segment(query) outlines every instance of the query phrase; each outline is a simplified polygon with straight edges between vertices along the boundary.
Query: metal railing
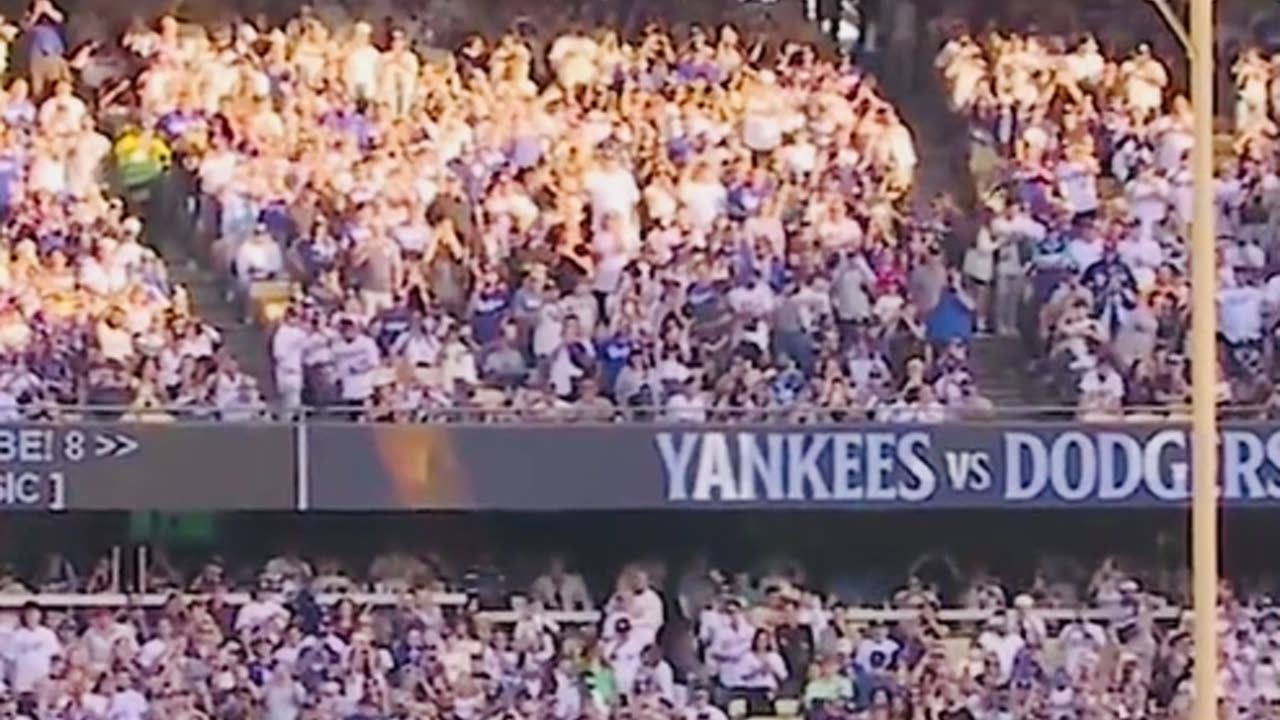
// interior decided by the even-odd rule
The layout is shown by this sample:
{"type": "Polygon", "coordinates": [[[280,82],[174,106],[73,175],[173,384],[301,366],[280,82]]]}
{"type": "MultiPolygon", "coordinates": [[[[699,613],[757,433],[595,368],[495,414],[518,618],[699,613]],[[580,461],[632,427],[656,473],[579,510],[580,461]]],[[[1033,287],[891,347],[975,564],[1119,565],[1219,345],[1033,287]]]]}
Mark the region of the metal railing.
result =
{"type": "MultiPolygon", "coordinates": [[[[0,610],[16,610],[33,602],[42,608],[65,610],[161,608],[175,598],[190,603],[209,602],[214,596],[205,594],[149,592],[136,594],[118,593],[52,593],[34,594],[12,593],[0,594],[0,610]]],[[[1032,614],[1048,622],[1063,623],[1081,619],[1103,623],[1129,618],[1132,614],[1120,609],[1098,608],[1045,608],[1031,610],[1032,614]]],[[[334,592],[318,594],[315,599],[323,606],[346,600],[366,608],[382,608],[404,606],[410,593],[368,592],[334,592]]],[[[843,611],[845,617],[854,623],[899,622],[920,617],[926,611],[909,608],[852,607],[843,611]]],[[[962,608],[945,608],[933,612],[932,618],[945,625],[980,623],[1006,611],[994,609],[962,608]]],[[[598,610],[548,611],[541,615],[551,621],[567,625],[586,625],[600,623],[605,614],[598,610]]],[[[462,593],[443,592],[430,595],[431,602],[444,608],[462,608],[469,602],[468,596],[462,593]]],[[[1162,623],[1175,624],[1182,621],[1187,611],[1179,606],[1156,608],[1149,613],[1152,619],[1162,623]]],[[[496,623],[513,623],[521,617],[519,610],[480,610],[476,615],[480,619],[496,623]]],[[[230,592],[217,597],[225,606],[238,607],[250,601],[250,594],[242,592],[230,592]]]]}
{"type": "MultiPolygon", "coordinates": [[[[1092,424],[1122,424],[1128,422],[1180,424],[1190,420],[1190,405],[1132,406],[1113,411],[1100,411],[1062,405],[1033,404],[974,409],[945,407],[933,421],[915,421],[881,417],[881,410],[898,417],[915,412],[912,408],[848,408],[809,404],[775,408],[707,407],[693,415],[689,410],[652,406],[597,407],[577,406],[513,407],[509,406],[467,405],[400,410],[364,406],[288,407],[277,404],[227,405],[189,405],[29,404],[0,415],[0,423],[52,422],[92,420],[155,423],[190,421],[250,422],[345,422],[375,424],[635,424],[658,423],[668,424],[761,423],[813,424],[867,423],[937,425],[960,422],[967,424],[1000,423],[1016,420],[1092,424]]],[[[1223,420],[1280,420],[1280,407],[1261,405],[1223,405],[1219,413],[1223,420]]]]}

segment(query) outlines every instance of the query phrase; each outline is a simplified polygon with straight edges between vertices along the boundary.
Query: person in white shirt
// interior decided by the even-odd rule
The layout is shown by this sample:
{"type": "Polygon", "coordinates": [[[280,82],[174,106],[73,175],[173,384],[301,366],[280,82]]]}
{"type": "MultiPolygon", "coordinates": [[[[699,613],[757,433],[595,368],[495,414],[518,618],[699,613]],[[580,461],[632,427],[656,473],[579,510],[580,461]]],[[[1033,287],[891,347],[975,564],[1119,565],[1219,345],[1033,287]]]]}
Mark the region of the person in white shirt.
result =
{"type": "Polygon", "coordinates": [[[634,632],[630,619],[624,616],[616,619],[611,633],[608,633],[604,642],[604,655],[613,670],[619,692],[625,695],[632,694],[641,665],[643,651],[652,644],[640,634],[634,632]]]}
{"type": "Polygon", "coordinates": [[[1136,56],[1122,65],[1121,71],[1130,108],[1142,115],[1149,117],[1155,114],[1162,105],[1164,90],[1169,81],[1168,73],[1161,62],[1151,55],[1150,47],[1144,44],[1139,46],[1136,56]]]}
{"type": "Polygon", "coordinates": [[[1096,362],[1082,374],[1079,384],[1079,391],[1081,396],[1080,405],[1083,416],[1105,418],[1120,410],[1125,393],[1124,379],[1109,362],[1096,362]]]}
{"type": "Polygon", "coordinates": [[[592,601],[581,575],[567,571],[563,558],[552,557],[548,572],[536,578],[531,588],[531,596],[545,607],[556,610],[592,610],[592,601]]]}
{"type": "Polygon", "coordinates": [[[136,688],[127,672],[118,672],[109,682],[104,684],[103,692],[107,700],[105,717],[111,720],[142,720],[149,716],[150,704],[146,697],[136,688]]]}
{"type": "Polygon", "coordinates": [[[749,657],[753,650],[753,644],[757,631],[743,612],[742,603],[736,598],[728,598],[725,605],[725,614],[721,621],[709,625],[704,631],[706,642],[706,662],[709,670],[715,672],[721,684],[726,687],[732,687],[739,681],[750,662],[749,657]]]}
{"type": "Polygon", "coordinates": [[[642,196],[633,173],[616,158],[608,158],[602,165],[587,172],[583,181],[591,206],[593,231],[599,231],[604,227],[606,219],[612,216],[616,218],[622,250],[629,251],[638,247],[639,227],[635,212],[642,196]]]}
{"type": "Polygon", "coordinates": [[[1157,271],[1165,261],[1165,252],[1159,241],[1153,237],[1145,237],[1138,233],[1134,233],[1117,243],[1117,250],[1121,260],[1129,267],[1139,290],[1148,289],[1155,281],[1157,271]]]}
{"type": "Polygon", "coordinates": [[[764,86],[748,97],[745,116],[742,122],[742,135],[744,146],[757,153],[770,153],[782,143],[782,129],[779,121],[771,87],[776,79],[771,72],[765,71],[761,77],[764,86]]]}
{"type": "Polygon", "coordinates": [[[1070,241],[1066,249],[1066,253],[1070,260],[1073,267],[1081,271],[1086,270],[1104,258],[1105,243],[1102,237],[1095,233],[1084,233],[1077,236],[1070,241]]]}
{"type": "Polygon", "coordinates": [[[272,357],[274,364],[276,387],[283,405],[287,408],[297,408],[301,406],[302,395],[304,384],[303,359],[310,337],[309,331],[299,318],[297,310],[291,307],[278,327],[272,338],[272,357]]]}
{"type": "Polygon", "coordinates": [[[749,652],[738,661],[728,667],[728,677],[722,672],[722,681],[735,696],[746,700],[748,713],[752,718],[767,715],[772,709],[772,701],[778,689],[788,676],[785,662],[778,651],[772,633],[761,628],[753,636],[749,652]]]}
{"type": "Polygon", "coordinates": [[[654,696],[674,707],[678,705],[679,699],[676,689],[674,671],[670,663],[664,659],[661,648],[652,644],[644,649],[634,685],[634,692],[638,695],[649,695],[654,696]]]}
{"type": "Polygon", "coordinates": [[[1037,648],[1043,647],[1048,635],[1047,625],[1043,616],[1035,611],[1034,599],[1029,594],[1020,594],[1014,598],[1013,605],[1014,620],[1020,634],[1029,646],[1037,648]]]}
{"type": "Polygon", "coordinates": [[[694,228],[708,232],[726,209],[728,196],[727,191],[723,184],[717,177],[710,165],[705,164],[696,168],[687,180],[681,183],[678,190],[679,198],[689,213],[688,217],[694,228]]]}
{"type": "Polygon", "coordinates": [[[234,261],[234,273],[245,288],[259,281],[275,279],[281,276],[284,269],[284,259],[283,254],[277,242],[260,227],[259,231],[252,235],[237,249],[234,261]]]}
{"type": "Polygon", "coordinates": [[[306,698],[305,688],[293,678],[289,667],[284,663],[278,662],[272,671],[270,679],[262,691],[265,714],[265,720],[295,720],[300,716],[303,703],[306,698]]]}
{"type": "Polygon", "coordinates": [[[36,603],[28,603],[23,609],[20,624],[12,633],[7,644],[7,658],[9,662],[9,685],[16,694],[34,691],[38,684],[48,677],[54,658],[64,651],[56,635],[51,629],[41,623],[42,612],[36,603]]]}
{"type": "Polygon", "coordinates": [[[707,420],[708,405],[704,394],[699,391],[696,378],[688,377],[680,381],[679,385],[667,398],[665,404],[666,418],[673,423],[701,423],[707,420]]]}
{"type": "MultiPolygon", "coordinates": [[[[1182,121],[1180,113],[1176,111],[1169,118],[1167,126],[1160,132],[1156,149],[1156,164],[1167,174],[1172,174],[1183,168],[1188,166],[1188,156],[1193,144],[1193,138],[1189,127],[1182,121]]],[[[1185,99],[1179,98],[1180,102],[1185,103],[1185,99]]]]}
{"type": "Polygon", "coordinates": [[[83,644],[88,653],[90,663],[96,667],[105,668],[110,664],[116,651],[117,642],[133,642],[135,636],[132,627],[115,620],[110,610],[103,609],[96,612],[83,637],[83,644]]]}
{"type": "Polygon", "coordinates": [[[1026,646],[1026,642],[1018,631],[1016,620],[1010,616],[1002,619],[997,617],[990,621],[988,628],[979,635],[978,644],[986,652],[994,654],[998,660],[1002,683],[1007,682],[1011,675],[1017,655],[1026,646]]]}
{"type": "Polygon", "coordinates": [[[234,626],[237,632],[242,633],[267,628],[271,623],[280,622],[287,622],[289,618],[289,611],[277,601],[256,589],[250,593],[250,598],[245,604],[241,606],[235,617],[234,626]]]}
{"type": "Polygon", "coordinates": [[[380,51],[370,43],[372,28],[368,23],[360,22],[353,27],[353,37],[343,62],[343,80],[351,98],[368,100],[376,97],[379,82],[380,51]]]}
{"type": "Polygon", "coordinates": [[[39,121],[42,129],[53,135],[64,135],[73,133],[83,127],[88,111],[86,104],[73,93],[72,84],[63,80],[57,84],[53,95],[40,106],[39,121]]]}
{"type": "Polygon", "coordinates": [[[1154,236],[1156,226],[1163,222],[1169,210],[1169,202],[1170,190],[1168,182],[1153,167],[1144,167],[1126,187],[1126,191],[1133,218],[1138,221],[1140,238],[1149,238],[1154,236]]]}
{"type": "Polygon", "coordinates": [[[1087,151],[1074,151],[1068,155],[1067,159],[1058,164],[1055,171],[1058,189],[1071,213],[1076,216],[1094,214],[1099,208],[1099,196],[1097,186],[1097,167],[1087,151]]]}
{"type": "Polygon", "coordinates": [[[711,703],[709,690],[705,688],[698,688],[693,692],[691,701],[683,713],[684,720],[730,720],[725,712],[711,703]]]}
{"type": "Polygon", "coordinates": [[[1076,676],[1082,666],[1095,660],[1107,644],[1106,632],[1102,627],[1081,617],[1065,626],[1059,633],[1058,644],[1061,650],[1065,668],[1072,677],[1076,676]]]}
{"type": "Polygon", "coordinates": [[[631,573],[631,585],[634,599],[631,612],[637,630],[648,633],[655,639],[657,634],[664,624],[665,613],[661,596],[651,585],[647,573],[642,570],[636,570],[631,573]]]}
{"type": "Polygon", "coordinates": [[[1248,281],[1220,287],[1217,293],[1219,332],[1231,346],[1239,346],[1261,340],[1263,335],[1263,302],[1264,298],[1262,290],[1255,281],[1256,276],[1251,270],[1237,269],[1237,276],[1243,276],[1248,281]]]}
{"type": "Polygon", "coordinates": [[[863,672],[877,674],[890,672],[896,665],[897,657],[901,647],[899,643],[889,635],[888,627],[880,622],[876,622],[871,625],[871,633],[857,644],[854,655],[854,662],[863,672]]]}
{"type": "Polygon", "coordinates": [[[340,385],[340,393],[343,401],[350,404],[362,404],[372,395],[376,371],[381,363],[380,351],[375,341],[360,330],[352,318],[345,317],[339,322],[340,336],[332,345],[331,349],[334,365],[340,385]]]}
{"type": "Polygon", "coordinates": [[[162,617],[157,622],[155,628],[155,636],[142,645],[138,658],[139,664],[146,669],[153,669],[181,645],[177,640],[172,620],[166,617],[162,617]]]}

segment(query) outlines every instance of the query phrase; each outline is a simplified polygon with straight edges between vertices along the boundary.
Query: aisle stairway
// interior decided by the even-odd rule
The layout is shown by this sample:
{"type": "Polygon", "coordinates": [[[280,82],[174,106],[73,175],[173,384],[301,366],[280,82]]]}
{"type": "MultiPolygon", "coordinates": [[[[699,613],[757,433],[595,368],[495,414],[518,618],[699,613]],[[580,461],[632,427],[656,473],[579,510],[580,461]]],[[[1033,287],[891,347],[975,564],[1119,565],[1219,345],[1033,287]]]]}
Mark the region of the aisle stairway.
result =
{"type": "Polygon", "coordinates": [[[258,325],[245,321],[244,312],[225,293],[225,279],[218,273],[206,266],[195,251],[193,232],[181,224],[162,220],[148,224],[148,240],[164,259],[172,284],[186,287],[196,315],[212,325],[221,333],[224,345],[229,354],[237,360],[242,370],[256,378],[269,403],[274,399],[274,389],[269,352],[269,337],[258,325]]]}
{"type": "MultiPolygon", "coordinates": [[[[951,111],[946,101],[946,93],[931,63],[925,63],[914,83],[893,83],[894,78],[886,78],[885,90],[913,131],[919,156],[915,201],[917,208],[922,208],[940,192],[948,192],[964,209],[972,209],[975,199],[974,185],[968,167],[969,130],[964,119],[951,111]]],[[[1001,415],[1033,403],[1026,376],[1027,358],[1019,339],[982,336],[975,340],[970,356],[975,382],[981,393],[993,401],[1001,415]]]]}
{"type": "Polygon", "coordinates": [[[981,336],[975,339],[970,351],[970,357],[975,383],[981,394],[991,400],[995,406],[997,414],[1002,417],[1028,405],[1030,396],[1027,379],[1025,357],[1020,339],[1011,337],[981,336]]]}

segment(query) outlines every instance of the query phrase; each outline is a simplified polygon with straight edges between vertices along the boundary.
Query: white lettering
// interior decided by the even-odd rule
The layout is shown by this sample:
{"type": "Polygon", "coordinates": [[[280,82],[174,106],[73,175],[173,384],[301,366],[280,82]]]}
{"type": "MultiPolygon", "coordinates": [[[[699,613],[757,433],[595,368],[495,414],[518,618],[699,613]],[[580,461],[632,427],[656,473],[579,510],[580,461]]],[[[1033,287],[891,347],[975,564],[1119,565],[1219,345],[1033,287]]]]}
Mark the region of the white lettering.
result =
{"type": "Polygon", "coordinates": [[[895,435],[888,433],[869,433],[866,438],[867,457],[866,462],[866,499],[871,500],[893,501],[898,497],[896,486],[891,477],[894,466],[893,454],[897,445],[895,435]]]}
{"type": "Polygon", "coordinates": [[[717,499],[732,501],[737,499],[737,484],[734,474],[734,466],[730,454],[728,441],[723,433],[704,433],[702,438],[692,496],[695,501],[703,501],[717,499]]]}
{"type": "Polygon", "coordinates": [[[0,431],[0,463],[36,464],[52,462],[53,456],[53,431],[36,428],[0,431]]]}
{"type": "Polygon", "coordinates": [[[1267,437],[1266,448],[1267,460],[1271,467],[1271,471],[1266,479],[1268,497],[1280,500],[1280,433],[1273,433],[1267,437]]]}
{"type": "Polygon", "coordinates": [[[28,472],[6,471],[0,474],[0,505],[17,505],[22,506],[39,504],[41,500],[41,491],[42,477],[39,473],[27,471],[28,472]]]}
{"type": "Polygon", "coordinates": [[[952,489],[959,491],[968,489],[968,483],[973,453],[966,452],[946,451],[944,455],[949,483],[952,489]]]}
{"type": "Polygon", "coordinates": [[[1268,496],[1259,474],[1265,459],[1265,449],[1262,440],[1252,432],[1225,431],[1221,434],[1222,452],[1222,487],[1226,497],[1232,499],[1260,499],[1268,496]]]}
{"type": "Polygon", "coordinates": [[[35,429],[24,429],[19,431],[18,461],[22,463],[37,463],[48,462],[52,461],[53,435],[52,431],[35,429]]]}
{"type": "Polygon", "coordinates": [[[937,486],[937,478],[932,466],[928,460],[926,454],[930,446],[930,436],[923,432],[911,432],[903,436],[898,445],[898,460],[909,476],[899,484],[898,491],[901,499],[910,502],[920,502],[932,498],[937,486]]]}
{"type": "Polygon", "coordinates": [[[1157,433],[1147,441],[1143,460],[1145,480],[1149,491],[1158,499],[1164,501],[1178,501],[1185,500],[1189,494],[1187,462],[1183,459],[1170,461],[1164,468],[1165,450],[1171,447],[1181,451],[1180,456],[1185,459],[1186,438],[1184,432],[1177,430],[1165,430],[1157,433]]]}
{"type": "Polygon", "coordinates": [[[739,433],[738,440],[741,484],[738,491],[738,497],[743,500],[757,500],[757,481],[763,485],[765,498],[769,500],[782,500],[785,492],[783,438],[780,434],[772,433],[763,436],[768,447],[762,452],[756,435],[752,433],[739,433]]]}
{"type": "Polygon", "coordinates": [[[1072,501],[1084,500],[1094,494],[1097,482],[1098,462],[1095,448],[1089,437],[1081,432],[1067,432],[1057,438],[1053,443],[1050,453],[1051,481],[1057,495],[1065,500],[1072,501]],[[1069,462],[1074,447],[1078,458],[1078,467],[1071,473],[1069,462]],[[1076,478],[1074,483],[1072,477],[1076,478]]]}
{"type": "Polygon", "coordinates": [[[1128,434],[1112,432],[1103,432],[1099,437],[1101,471],[1098,493],[1100,500],[1123,500],[1132,497],[1141,485],[1143,465],[1142,458],[1142,447],[1138,440],[1128,434]],[[1123,455],[1123,474],[1117,466],[1118,455],[1123,455]]]}
{"type": "Polygon", "coordinates": [[[657,433],[656,442],[662,462],[667,481],[667,500],[678,501],[687,500],[687,471],[697,443],[696,436],[681,434],[677,443],[673,433],[657,433]]]}
{"type": "Polygon", "coordinates": [[[832,438],[832,484],[835,497],[841,500],[861,500],[864,496],[864,489],[860,483],[862,472],[862,452],[863,436],[852,433],[839,433],[832,438]]]}
{"type": "Polygon", "coordinates": [[[1008,432],[1004,434],[1006,483],[1004,496],[1006,500],[1019,501],[1034,499],[1044,490],[1048,481],[1048,452],[1042,440],[1035,435],[1019,432],[1008,432]],[[1029,471],[1024,478],[1023,459],[1024,455],[1029,465],[1029,471]]]}
{"type": "MultiPolygon", "coordinates": [[[[788,463],[790,472],[787,499],[795,501],[810,499],[806,497],[805,488],[806,484],[812,488],[812,500],[828,500],[831,495],[818,466],[819,459],[831,439],[831,435],[820,433],[810,435],[795,433],[787,436],[788,463]],[[813,440],[806,444],[806,440],[813,440]]],[[[835,462],[840,462],[839,455],[837,450],[835,462]]]]}
{"type": "Polygon", "coordinates": [[[969,486],[970,490],[981,492],[989,490],[993,484],[993,473],[991,467],[989,454],[984,452],[974,453],[971,463],[970,479],[969,486]]]}

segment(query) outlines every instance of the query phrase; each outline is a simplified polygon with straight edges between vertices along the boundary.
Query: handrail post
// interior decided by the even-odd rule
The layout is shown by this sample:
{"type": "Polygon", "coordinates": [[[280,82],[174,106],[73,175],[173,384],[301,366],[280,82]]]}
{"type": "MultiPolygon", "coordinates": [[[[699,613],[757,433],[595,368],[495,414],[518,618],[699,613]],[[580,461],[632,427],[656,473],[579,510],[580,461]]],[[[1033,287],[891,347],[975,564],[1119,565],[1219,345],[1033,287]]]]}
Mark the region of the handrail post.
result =
{"type": "Polygon", "coordinates": [[[294,414],[295,457],[296,487],[296,511],[303,512],[309,510],[310,503],[309,492],[308,436],[309,408],[303,408],[294,414]]]}

